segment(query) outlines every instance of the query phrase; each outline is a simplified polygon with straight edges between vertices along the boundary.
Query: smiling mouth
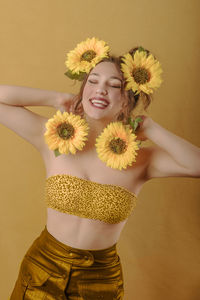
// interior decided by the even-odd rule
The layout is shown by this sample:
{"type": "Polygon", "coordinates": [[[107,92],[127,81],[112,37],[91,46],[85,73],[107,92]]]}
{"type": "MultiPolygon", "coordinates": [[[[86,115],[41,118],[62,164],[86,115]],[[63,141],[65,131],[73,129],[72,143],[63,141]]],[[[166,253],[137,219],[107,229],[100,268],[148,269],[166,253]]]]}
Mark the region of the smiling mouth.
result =
{"type": "Polygon", "coordinates": [[[97,100],[91,99],[89,100],[92,106],[99,109],[103,109],[107,108],[109,104],[105,104],[105,101],[103,104],[101,100],[95,99],[97,100]]]}

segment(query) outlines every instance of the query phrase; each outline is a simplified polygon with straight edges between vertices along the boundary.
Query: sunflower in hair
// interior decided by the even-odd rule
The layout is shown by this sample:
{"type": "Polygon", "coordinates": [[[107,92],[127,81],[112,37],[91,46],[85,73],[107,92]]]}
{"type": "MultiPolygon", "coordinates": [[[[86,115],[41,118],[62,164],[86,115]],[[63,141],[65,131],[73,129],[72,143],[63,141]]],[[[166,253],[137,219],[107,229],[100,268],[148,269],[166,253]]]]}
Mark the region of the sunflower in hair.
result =
{"type": "Polygon", "coordinates": [[[55,157],[61,154],[69,154],[70,151],[74,155],[77,149],[81,151],[85,144],[84,142],[87,138],[89,127],[86,121],[79,116],[80,115],[75,115],[71,113],[65,112],[63,114],[58,110],[52,118],[48,120],[45,126],[47,130],[44,135],[45,140],[50,150],[54,150],[55,157]]]}
{"type": "MultiPolygon", "coordinates": [[[[100,61],[104,58],[108,57],[109,48],[103,40],[98,40],[97,38],[93,37],[92,39],[88,38],[84,41],[78,44],[75,49],[70,51],[67,55],[67,60],[66,58],[65,64],[73,76],[73,74],[78,74],[89,73],[90,70],[100,61]]],[[[68,76],[67,72],[66,75],[68,76]]]]}
{"type": "Polygon", "coordinates": [[[156,89],[161,86],[162,80],[160,74],[163,72],[160,63],[154,58],[151,53],[148,57],[146,51],[141,47],[133,54],[133,56],[129,53],[125,54],[122,59],[123,63],[121,65],[121,69],[127,82],[126,90],[132,89],[132,91],[138,94],[142,91],[147,94],[152,94],[154,89],[156,89]]]}
{"type": "Polygon", "coordinates": [[[139,149],[138,144],[135,140],[137,137],[130,128],[130,125],[124,125],[120,122],[112,122],[105,128],[101,135],[97,137],[95,146],[98,156],[102,161],[106,163],[106,165],[112,168],[121,170],[122,168],[126,169],[128,165],[132,166],[132,162],[136,161],[137,150],[139,149]]]}

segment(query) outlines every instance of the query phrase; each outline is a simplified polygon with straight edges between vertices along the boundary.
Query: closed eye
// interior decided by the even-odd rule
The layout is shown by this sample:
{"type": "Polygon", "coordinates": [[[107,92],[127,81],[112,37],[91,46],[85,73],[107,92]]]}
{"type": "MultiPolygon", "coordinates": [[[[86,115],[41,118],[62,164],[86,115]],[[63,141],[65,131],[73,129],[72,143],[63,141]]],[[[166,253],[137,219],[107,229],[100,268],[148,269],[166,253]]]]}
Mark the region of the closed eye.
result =
{"type": "MultiPolygon", "coordinates": [[[[93,84],[96,84],[98,82],[94,81],[89,80],[87,81],[93,84]]],[[[110,85],[112,86],[110,87],[117,88],[121,88],[121,86],[110,85]]]]}

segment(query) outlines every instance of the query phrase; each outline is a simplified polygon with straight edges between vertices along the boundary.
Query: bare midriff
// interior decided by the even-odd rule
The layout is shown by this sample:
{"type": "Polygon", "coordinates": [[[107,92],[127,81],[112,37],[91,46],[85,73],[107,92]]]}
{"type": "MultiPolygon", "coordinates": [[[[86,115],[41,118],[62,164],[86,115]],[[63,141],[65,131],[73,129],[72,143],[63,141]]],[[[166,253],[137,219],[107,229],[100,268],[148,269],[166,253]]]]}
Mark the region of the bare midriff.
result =
{"type": "Polygon", "coordinates": [[[107,224],[101,221],[83,218],[77,216],[71,215],[57,211],[51,208],[47,208],[47,228],[48,232],[58,240],[63,243],[69,246],[80,249],[93,250],[103,249],[108,248],[118,242],[121,232],[127,220],[124,221],[117,224],[107,224]]]}

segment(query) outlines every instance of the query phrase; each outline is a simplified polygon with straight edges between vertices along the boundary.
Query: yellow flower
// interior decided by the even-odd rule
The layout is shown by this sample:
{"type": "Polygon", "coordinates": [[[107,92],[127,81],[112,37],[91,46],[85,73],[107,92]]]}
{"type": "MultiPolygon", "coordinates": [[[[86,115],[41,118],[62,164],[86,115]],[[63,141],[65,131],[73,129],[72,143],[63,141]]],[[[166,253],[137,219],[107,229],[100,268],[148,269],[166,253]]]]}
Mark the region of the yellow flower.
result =
{"type": "Polygon", "coordinates": [[[58,110],[52,118],[48,120],[45,126],[47,130],[44,135],[45,141],[48,145],[51,150],[54,150],[55,155],[57,156],[61,154],[67,154],[70,152],[75,155],[77,149],[81,151],[85,144],[84,141],[88,139],[86,137],[88,134],[89,127],[87,122],[78,115],[75,115],[71,113],[65,112],[63,114],[58,110]]]}
{"type": "Polygon", "coordinates": [[[125,54],[122,59],[124,63],[121,64],[121,69],[127,82],[126,89],[127,90],[131,89],[138,94],[142,91],[148,94],[153,93],[153,89],[157,88],[161,85],[162,81],[160,74],[164,71],[162,71],[160,63],[154,58],[152,54],[147,57],[147,51],[136,50],[133,58],[131,54],[125,54]]]}
{"type": "Polygon", "coordinates": [[[72,73],[76,73],[79,74],[80,72],[84,72],[89,73],[90,70],[101,60],[106,57],[108,57],[109,46],[106,46],[106,42],[98,40],[98,39],[94,37],[90,39],[88,39],[78,44],[75,49],[70,51],[67,55],[67,58],[65,62],[65,63],[68,69],[69,68],[72,73]]]}
{"type": "Polygon", "coordinates": [[[101,134],[97,137],[95,147],[96,145],[96,150],[99,158],[108,166],[115,169],[122,169],[122,168],[126,169],[128,164],[131,166],[133,161],[136,161],[137,150],[139,149],[138,144],[135,140],[137,137],[131,130],[129,125],[124,125],[120,122],[112,122],[107,126],[101,134]]]}

